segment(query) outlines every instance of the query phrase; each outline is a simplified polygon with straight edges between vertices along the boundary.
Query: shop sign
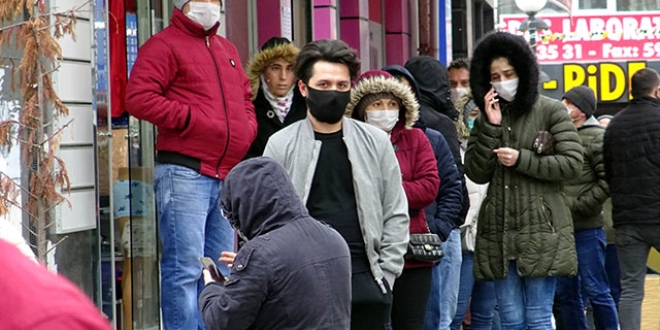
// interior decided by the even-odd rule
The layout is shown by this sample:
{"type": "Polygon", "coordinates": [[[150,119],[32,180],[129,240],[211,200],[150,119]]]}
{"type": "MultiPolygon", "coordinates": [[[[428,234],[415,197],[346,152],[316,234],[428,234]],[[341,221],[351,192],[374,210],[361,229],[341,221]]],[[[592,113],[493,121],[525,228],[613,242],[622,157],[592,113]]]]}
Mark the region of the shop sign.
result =
{"type": "Polygon", "coordinates": [[[628,62],[608,62],[586,63],[546,64],[541,66],[542,71],[549,77],[549,80],[542,83],[542,94],[556,99],[560,99],[564,93],[574,87],[581,85],[585,85],[593,89],[596,93],[597,98],[599,102],[628,102],[630,98],[629,94],[630,82],[632,75],[639,70],[647,67],[652,68],[660,72],[660,62],[632,61],[628,62]]]}
{"type": "MultiPolygon", "coordinates": [[[[660,60],[660,12],[649,12],[651,13],[582,16],[574,15],[570,19],[568,15],[540,17],[550,26],[548,30],[538,31],[537,42],[537,55],[540,63],[564,63],[568,61],[625,61],[660,60]]],[[[501,29],[513,33],[518,33],[519,26],[527,17],[523,15],[503,16],[501,29]]]]}
{"type": "MultiPolygon", "coordinates": [[[[538,32],[537,57],[546,78],[541,87],[543,94],[559,100],[565,92],[578,85],[587,85],[595,91],[599,102],[628,102],[630,98],[629,92],[631,76],[639,70],[648,67],[660,71],[660,12],[587,16],[574,15],[570,19],[568,15],[540,17],[549,25],[550,29],[538,32]]],[[[502,18],[501,30],[519,34],[517,30],[526,16],[522,15],[509,15],[502,18]]]]}

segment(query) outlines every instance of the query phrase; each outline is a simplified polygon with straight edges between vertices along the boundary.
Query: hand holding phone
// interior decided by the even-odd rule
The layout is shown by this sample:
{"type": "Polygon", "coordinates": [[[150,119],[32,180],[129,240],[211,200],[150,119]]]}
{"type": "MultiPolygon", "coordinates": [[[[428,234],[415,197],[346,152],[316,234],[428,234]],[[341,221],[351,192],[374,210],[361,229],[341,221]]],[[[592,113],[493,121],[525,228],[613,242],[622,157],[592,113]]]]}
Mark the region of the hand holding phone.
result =
{"type": "Polygon", "coordinates": [[[220,283],[224,283],[225,279],[225,278],[219,271],[216,265],[212,259],[207,257],[201,257],[199,259],[203,266],[205,270],[207,270],[211,276],[211,278],[215,281],[220,283]]]}
{"type": "Polygon", "coordinates": [[[497,97],[497,94],[493,87],[491,88],[484,98],[485,109],[484,110],[490,123],[494,125],[500,125],[502,116],[501,115],[499,100],[497,97]]]}

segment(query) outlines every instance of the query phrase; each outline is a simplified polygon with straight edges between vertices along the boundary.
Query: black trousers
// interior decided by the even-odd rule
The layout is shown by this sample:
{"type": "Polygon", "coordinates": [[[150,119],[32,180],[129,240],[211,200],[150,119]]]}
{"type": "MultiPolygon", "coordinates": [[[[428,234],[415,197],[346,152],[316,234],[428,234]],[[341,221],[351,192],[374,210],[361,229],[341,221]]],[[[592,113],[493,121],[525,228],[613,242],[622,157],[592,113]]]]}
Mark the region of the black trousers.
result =
{"type": "Polygon", "coordinates": [[[392,304],[392,292],[388,284],[385,284],[387,292],[384,294],[370,271],[352,274],[352,297],[351,330],[387,330],[391,329],[390,320],[390,315],[392,304]]]}
{"type": "Polygon", "coordinates": [[[424,330],[424,324],[427,304],[431,287],[432,273],[432,267],[422,267],[424,268],[405,269],[402,274],[395,282],[393,293],[393,304],[391,317],[393,330],[424,330]]]}

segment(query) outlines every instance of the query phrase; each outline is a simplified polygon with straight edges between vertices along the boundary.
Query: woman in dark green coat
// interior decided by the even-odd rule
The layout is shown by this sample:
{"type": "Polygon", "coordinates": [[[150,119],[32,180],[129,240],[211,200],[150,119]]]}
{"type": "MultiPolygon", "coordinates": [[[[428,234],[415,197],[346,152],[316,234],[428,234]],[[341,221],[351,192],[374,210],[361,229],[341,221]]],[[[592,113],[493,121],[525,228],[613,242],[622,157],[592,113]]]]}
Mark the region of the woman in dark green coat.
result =
{"type": "Polygon", "coordinates": [[[556,280],[556,276],[575,275],[578,270],[574,244],[572,220],[562,192],[562,182],[578,176],[582,168],[582,149],[577,132],[561,102],[539,95],[539,66],[528,44],[522,37],[503,32],[495,32],[484,37],[475,49],[470,72],[472,94],[479,108],[484,110],[477,120],[471,133],[465,159],[465,172],[472,181],[479,184],[490,184],[480,211],[474,260],[475,278],[482,280],[494,280],[503,327],[509,330],[526,329],[552,329],[551,319],[556,280]],[[539,148],[533,146],[540,131],[555,138],[554,148],[539,148]]]}

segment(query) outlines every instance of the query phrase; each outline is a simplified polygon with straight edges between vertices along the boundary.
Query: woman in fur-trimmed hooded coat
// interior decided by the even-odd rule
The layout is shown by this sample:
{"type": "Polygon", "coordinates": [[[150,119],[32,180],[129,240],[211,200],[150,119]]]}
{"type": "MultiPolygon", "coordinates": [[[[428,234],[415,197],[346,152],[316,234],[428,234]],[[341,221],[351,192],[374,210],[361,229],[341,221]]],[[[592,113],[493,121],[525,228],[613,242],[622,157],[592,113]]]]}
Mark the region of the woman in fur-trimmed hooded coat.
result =
{"type": "Polygon", "coordinates": [[[508,329],[550,329],[555,282],[554,276],[569,276],[578,273],[571,216],[562,192],[562,182],[577,177],[582,169],[582,148],[577,132],[561,102],[538,95],[539,66],[528,44],[522,37],[503,32],[487,34],[477,45],[470,68],[470,85],[476,104],[483,113],[477,118],[469,139],[465,163],[466,175],[477,184],[490,183],[486,197],[480,210],[474,259],[474,273],[478,280],[494,280],[502,318],[502,327],[508,329]],[[548,132],[557,140],[554,153],[547,155],[538,154],[533,148],[535,138],[540,131],[548,132]],[[517,79],[517,88],[511,88],[517,79]],[[492,85],[498,91],[493,95],[492,85]]]}
{"type": "Polygon", "coordinates": [[[273,37],[266,42],[259,53],[254,56],[247,65],[246,71],[253,93],[253,100],[258,126],[258,133],[245,158],[249,158],[261,156],[271,135],[283,128],[306,117],[307,109],[305,99],[300,93],[296,83],[296,79],[293,75],[293,70],[299,50],[286,38],[273,37]],[[277,96],[278,92],[269,90],[270,79],[276,80],[275,85],[290,85],[283,96],[277,96]],[[285,68],[274,64],[279,58],[288,64],[285,68]],[[267,70],[272,70],[272,78],[268,78],[267,70]]]}
{"type": "MultiPolygon", "coordinates": [[[[410,220],[410,234],[431,233],[426,221],[424,208],[434,202],[440,182],[434,153],[430,143],[423,131],[413,126],[419,117],[419,105],[411,89],[400,82],[385,71],[375,70],[365,73],[357,82],[351,92],[351,100],[347,107],[347,116],[373,125],[389,133],[401,171],[404,190],[408,201],[410,220]],[[376,113],[397,110],[392,116],[376,118],[376,113]]],[[[393,329],[424,329],[424,318],[431,285],[432,269],[433,263],[406,260],[403,273],[395,282],[393,289],[393,300],[391,316],[393,329]]]]}

